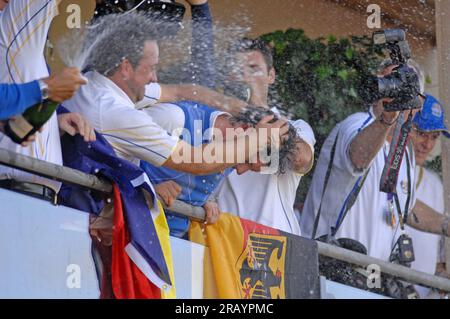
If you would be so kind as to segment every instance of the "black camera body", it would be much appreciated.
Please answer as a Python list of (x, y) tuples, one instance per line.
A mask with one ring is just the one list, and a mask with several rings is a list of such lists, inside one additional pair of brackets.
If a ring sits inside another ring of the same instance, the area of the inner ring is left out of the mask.
[(364, 81), (360, 90), (361, 97), (368, 103), (372, 103), (382, 98), (390, 98), (395, 100), (393, 102), (384, 104), (387, 111), (401, 111), (415, 109), (420, 109), (422, 105), (419, 99), (420, 91), (420, 86), (419, 77), (416, 71), (406, 64), (411, 57), (411, 51), (406, 39), (406, 35), (403, 29), (386, 29), (388, 30), (378, 31), (373, 34), (373, 44), (381, 46), (389, 51), (392, 64), (397, 66), (390, 75), (383, 77), (369, 77)]

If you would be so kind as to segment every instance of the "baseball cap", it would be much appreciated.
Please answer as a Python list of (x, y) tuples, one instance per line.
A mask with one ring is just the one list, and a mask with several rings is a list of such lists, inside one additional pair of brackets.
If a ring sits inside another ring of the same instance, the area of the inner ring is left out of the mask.
[(429, 132), (440, 131), (448, 138), (450, 138), (450, 133), (448, 129), (445, 124), (445, 112), (441, 104), (436, 98), (431, 95), (425, 95), (425, 101), (422, 110), (415, 115), (413, 122), (417, 129), (424, 132)]

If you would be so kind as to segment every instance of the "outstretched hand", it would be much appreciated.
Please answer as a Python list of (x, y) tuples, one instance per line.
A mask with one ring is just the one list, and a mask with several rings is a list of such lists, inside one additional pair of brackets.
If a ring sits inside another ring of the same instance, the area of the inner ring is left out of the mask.
[(93, 128), (90, 124), (84, 117), (77, 113), (65, 113), (67, 114), (62, 114), (58, 116), (58, 122), (60, 130), (62, 134), (67, 133), (72, 136), (79, 134), (83, 137), (85, 142), (92, 142), (96, 140), (95, 132)]

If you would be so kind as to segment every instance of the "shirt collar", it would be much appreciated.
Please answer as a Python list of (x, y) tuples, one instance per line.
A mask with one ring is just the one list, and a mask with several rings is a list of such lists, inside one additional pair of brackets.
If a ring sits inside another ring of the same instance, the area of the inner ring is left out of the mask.
[(93, 71), (92, 78), (93, 80), (106, 87), (110, 89), (119, 97), (125, 100), (130, 106), (134, 108), (135, 104), (125, 92), (111, 80), (110, 79), (95, 71)]

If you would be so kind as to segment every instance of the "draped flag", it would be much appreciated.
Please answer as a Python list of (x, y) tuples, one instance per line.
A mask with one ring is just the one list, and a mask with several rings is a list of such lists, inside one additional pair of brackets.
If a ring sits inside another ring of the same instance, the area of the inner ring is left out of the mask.
[(213, 225), (205, 225), (198, 223), (192, 223), (190, 230), (190, 239), (209, 248), (205, 257), (204, 292), (205, 298), (246, 299), (280, 299), (319, 298), (319, 284), (317, 244), (313, 241), (264, 226), (227, 214), (222, 214), (219, 221)]
[[(66, 134), (62, 141), (64, 165), (87, 173), (100, 175), (114, 182), (114, 215), (112, 273), (112, 283), (115, 298), (175, 298), (175, 291), (173, 275), (173, 266), (168, 227), (162, 207), (158, 201), (153, 188), (147, 176), (141, 169), (130, 162), (117, 157), (113, 149), (101, 135), (97, 133), (97, 141), (86, 144), (80, 136), (71, 137)], [(103, 201), (94, 194), (79, 187), (64, 185), (60, 193), (64, 204), (94, 214), (98, 215), (104, 206)]]

